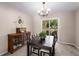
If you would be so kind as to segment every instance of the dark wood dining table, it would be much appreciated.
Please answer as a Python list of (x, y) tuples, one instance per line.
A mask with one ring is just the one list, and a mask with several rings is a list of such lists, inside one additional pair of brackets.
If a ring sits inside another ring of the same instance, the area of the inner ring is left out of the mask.
[[(34, 45), (39, 47), (40, 48), (44, 49), (49, 50), (49, 56), (54, 56), (55, 52), (55, 40), (54, 38), (52, 43), (48, 43), (44, 40), (45, 41), (37, 40), (27, 40), (27, 56), (28, 56), (32, 55), (30, 53), (30, 46), (34, 46)], [(51, 40), (48, 40), (48, 42), (51, 42)]]

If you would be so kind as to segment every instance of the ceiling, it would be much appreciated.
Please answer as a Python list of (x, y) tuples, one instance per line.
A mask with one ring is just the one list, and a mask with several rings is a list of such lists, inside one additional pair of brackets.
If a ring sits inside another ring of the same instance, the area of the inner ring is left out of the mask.
[[(2, 4), (10, 6), (22, 11), (27, 13), (31, 15), (33, 15), (37, 14), (37, 11), (41, 9), (42, 3), (43, 2), (1, 2), (0, 4)], [(46, 2), (46, 6), (52, 10), (49, 12), (53, 13), (52, 12), (65, 11), (73, 11), (79, 9), (79, 2)]]

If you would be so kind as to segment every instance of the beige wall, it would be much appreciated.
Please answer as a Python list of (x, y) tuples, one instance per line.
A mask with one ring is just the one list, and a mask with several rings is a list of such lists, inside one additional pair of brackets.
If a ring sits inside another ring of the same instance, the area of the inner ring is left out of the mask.
[(76, 46), (79, 50), (79, 9), (76, 13)]
[(53, 15), (60, 18), (60, 22), (59, 35), (59, 41), (63, 43), (74, 44), (75, 44), (75, 38), (76, 40), (75, 33), (76, 35), (75, 31), (76, 33), (75, 28), (75, 12), (59, 12), (61, 13), (56, 13)]
[(7, 46), (8, 40), (7, 36), (9, 32), (10, 33), (15, 32), (15, 28), (16, 28), (15, 22), (18, 18), (18, 16), (21, 16), (23, 21), (25, 22), (26, 26), (28, 31), (32, 31), (32, 27), (31, 24), (32, 26), (31, 17), (28, 15), (27, 14), (15, 9), (15, 8), (8, 7), (6, 6), (0, 5), (0, 54), (6, 53), (7, 52), (8, 44)]
[[(58, 34), (59, 40), (58, 41), (63, 43), (70, 44), (74, 44), (75, 42), (75, 12), (59, 12), (51, 14), (47, 17), (48, 19), (52, 17), (56, 18), (54, 17), (59, 18), (60, 23), (59, 28)], [(43, 26), (41, 24), (42, 20), (46, 20), (46, 18), (42, 18), (37, 15), (36, 15), (33, 20), (34, 20), (33, 25), (34, 23), (33, 28), (34, 26), (33, 30), (34, 28), (34, 34), (37, 33), (38, 33), (43, 30), (42, 29), (41, 27)]]

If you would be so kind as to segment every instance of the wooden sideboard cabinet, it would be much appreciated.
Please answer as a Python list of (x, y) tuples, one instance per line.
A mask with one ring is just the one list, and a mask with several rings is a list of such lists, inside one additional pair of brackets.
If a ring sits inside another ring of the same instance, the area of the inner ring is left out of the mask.
[(20, 33), (23, 32), (21, 31), (26, 32), (26, 28), (25, 27), (23, 28), (16, 28), (16, 33)]
[(30, 37), (30, 32), (26, 32), (24, 33), (14, 33), (8, 34), (8, 52), (12, 53), (19, 49), (25, 45), (25, 41), (29, 39)]

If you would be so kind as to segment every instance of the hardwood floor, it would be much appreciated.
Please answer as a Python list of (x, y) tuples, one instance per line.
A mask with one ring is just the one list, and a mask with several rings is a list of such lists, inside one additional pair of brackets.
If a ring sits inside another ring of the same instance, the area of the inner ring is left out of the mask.
[[(78, 50), (74, 47), (69, 45), (61, 44), (57, 43), (56, 45), (56, 49), (55, 56), (79, 56), (79, 50)], [(23, 47), (14, 53), (12, 54), (6, 54), (6, 56), (27, 56), (27, 50), (25, 49), (27, 49), (25, 45), (24, 47)], [(32, 56), (36, 56), (38, 55), (32, 54)]]
[(54, 55), (59, 56), (79, 56), (79, 50), (75, 47), (70, 45), (62, 44), (57, 43), (56, 46), (56, 54)]

